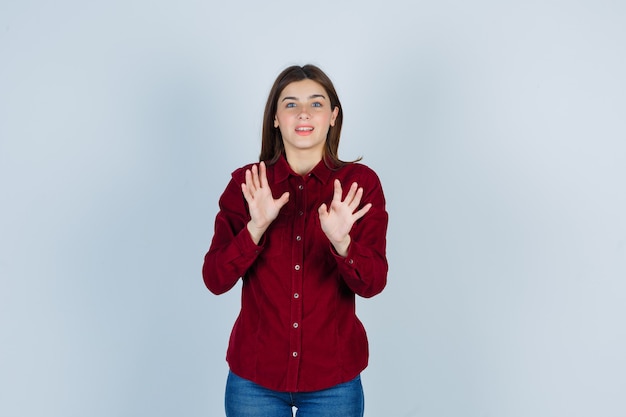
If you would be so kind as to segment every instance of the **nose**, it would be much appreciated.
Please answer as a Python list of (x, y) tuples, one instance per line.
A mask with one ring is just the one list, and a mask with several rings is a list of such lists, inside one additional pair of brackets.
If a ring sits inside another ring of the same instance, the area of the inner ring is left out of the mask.
[(310, 115), (306, 109), (307, 108), (302, 108), (301, 112), (299, 113), (298, 118), (301, 120), (308, 120), (310, 117)]

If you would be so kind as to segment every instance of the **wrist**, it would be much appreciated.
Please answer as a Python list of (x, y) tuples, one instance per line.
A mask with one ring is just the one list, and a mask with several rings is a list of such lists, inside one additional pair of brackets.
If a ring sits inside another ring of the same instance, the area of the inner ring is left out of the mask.
[(349, 235), (346, 238), (341, 241), (337, 242), (331, 242), (334, 248), (338, 255), (342, 257), (346, 257), (348, 253), (349, 245), (350, 247), (351, 239)]
[(247, 229), (251, 238), (255, 245), (258, 245), (261, 239), (267, 228), (260, 228), (255, 225), (252, 221), (249, 221), (246, 226)]

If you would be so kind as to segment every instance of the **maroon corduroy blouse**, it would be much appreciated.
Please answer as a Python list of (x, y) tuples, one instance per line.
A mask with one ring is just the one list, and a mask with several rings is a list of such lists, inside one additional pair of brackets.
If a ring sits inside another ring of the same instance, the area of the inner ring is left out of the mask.
[[(380, 293), (386, 285), (388, 267), (386, 257), (386, 235), (388, 220), (383, 192), (378, 176), (364, 164), (352, 163), (333, 171), (322, 161), (308, 174), (303, 176), (294, 172), (283, 157), (267, 168), (268, 181), (275, 199), (288, 190), (290, 199), (256, 246), (245, 227), (250, 218), (241, 189), (249, 165), (233, 172), (231, 180), (219, 201), (220, 210), (216, 216), (214, 237), (205, 258), (202, 272), (205, 284), (212, 293), (219, 294), (227, 291), (243, 278), (241, 310), (232, 330), (227, 353), (227, 361), (233, 373), (270, 389), (287, 392), (300, 392), (324, 389), (354, 379), (368, 364), (368, 344), (365, 329), (355, 313), (355, 295), (368, 298)], [(346, 258), (337, 255), (321, 228), (317, 210), (323, 202), (330, 206), (333, 195), (333, 183), (336, 178), (340, 180), (345, 195), (353, 181), (364, 189), (361, 206), (372, 202), (372, 208), (353, 227), (350, 233), (351, 241)]]

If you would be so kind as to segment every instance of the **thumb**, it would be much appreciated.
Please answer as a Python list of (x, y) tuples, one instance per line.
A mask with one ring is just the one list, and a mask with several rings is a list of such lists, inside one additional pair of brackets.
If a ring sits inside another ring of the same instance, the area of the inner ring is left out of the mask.
[(281, 207), (285, 205), (289, 200), (289, 192), (286, 192), (281, 195), (281, 196), (277, 201), (278, 205)]
[(319, 207), (318, 212), (319, 215), (321, 219), (322, 216), (327, 216), (328, 214), (327, 207), (325, 203), (324, 203)]

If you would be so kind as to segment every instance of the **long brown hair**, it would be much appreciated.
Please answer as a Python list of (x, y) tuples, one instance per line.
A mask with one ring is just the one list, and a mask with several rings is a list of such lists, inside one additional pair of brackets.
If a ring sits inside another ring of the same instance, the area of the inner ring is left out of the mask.
[(338, 152), (343, 116), (342, 108), (337, 93), (331, 80), (319, 67), (310, 64), (302, 66), (291, 66), (282, 71), (278, 76), (271, 89), (266, 103), (263, 120), (262, 135), (262, 145), (259, 159), (271, 165), (277, 161), (284, 153), (284, 145), (282, 136), (279, 128), (274, 127), (274, 119), (277, 111), (278, 99), (284, 88), (291, 83), (308, 79), (319, 83), (327, 92), (333, 110), (336, 106), (339, 110), (334, 126), (329, 128), (325, 144), (323, 158), (326, 165), (330, 168), (338, 168), (349, 163), (339, 159)]

